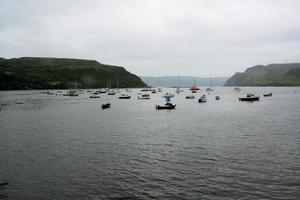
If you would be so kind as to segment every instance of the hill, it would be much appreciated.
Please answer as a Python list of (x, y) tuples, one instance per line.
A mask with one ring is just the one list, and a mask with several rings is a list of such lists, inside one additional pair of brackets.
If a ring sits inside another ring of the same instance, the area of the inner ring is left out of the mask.
[(270, 64), (265, 66), (263, 65), (259, 65), (249, 68), (243, 73), (236, 73), (230, 78), (229, 78), (225, 84), (225, 86), (300, 86), (300, 63), (293, 63), (289, 64)]
[(184, 76), (159, 76), (153, 77), (155, 76), (141, 76), (142, 80), (149, 85), (153, 86), (172, 87), (178, 86), (183, 87), (190, 87), (195, 84), (199, 86), (209, 86), (211, 81), (212, 86), (220, 86), (224, 85), (224, 84), (228, 78), (229, 77), (220, 77), (204, 78), (200, 77)]
[(143, 87), (147, 85), (137, 76), (125, 70), (125, 68), (117, 66), (103, 64), (93, 60), (74, 59), (62, 58), (52, 58), (30, 57), (23, 57), (17, 58), (8, 59), (0, 58), (0, 90), (31, 89), (56, 89), (79, 88), (95, 88), (106, 87), (109, 80), (112, 87), (116, 87), (118, 82), (118, 87)]

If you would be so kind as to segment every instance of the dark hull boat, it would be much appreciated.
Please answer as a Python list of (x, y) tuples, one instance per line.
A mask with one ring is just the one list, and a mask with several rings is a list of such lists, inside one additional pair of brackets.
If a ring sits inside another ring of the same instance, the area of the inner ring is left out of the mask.
[(102, 109), (106, 109), (110, 108), (110, 103), (106, 103), (108, 104), (102, 104)]
[(98, 95), (91, 95), (90, 98), (100, 98), (100, 96)]
[(259, 97), (240, 97), (239, 100), (242, 101), (251, 101), (249, 102), (254, 101), (259, 101)]
[(264, 97), (271, 97), (272, 95), (272, 93), (266, 93), (268, 94), (263, 94)]
[(176, 105), (175, 103), (174, 105), (170, 103), (166, 103), (166, 104), (162, 106), (160, 105), (156, 105), (156, 109), (159, 110), (164, 109), (168, 110), (175, 109)]
[(240, 96), (239, 101), (251, 101), (249, 102), (255, 101), (259, 101), (260, 97), (256, 96), (253, 94), (247, 94), (246, 97), (241, 97)]

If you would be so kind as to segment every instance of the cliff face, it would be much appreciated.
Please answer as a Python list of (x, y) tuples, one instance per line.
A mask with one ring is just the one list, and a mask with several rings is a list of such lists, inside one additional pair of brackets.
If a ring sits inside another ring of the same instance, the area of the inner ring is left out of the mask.
[(55, 89), (80, 88), (99, 88), (107, 86), (107, 81), (110, 81), (112, 87), (116, 87), (118, 82), (118, 87), (143, 87), (147, 85), (137, 76), (128, 72), (125, 68), (117, 66), (103, 64), (93, 60), (55, 58), (21, 57), (23, 58), (18, 58), (8, 59), (0, 58), (0, 90), (31, 89)]
[(225, 86), (300, 86), (300, 63), (294, 63), (290, 64), (272, 64), (264, 66), (265, 65), (259, 65), (249, 68), (243, 73), (236, 73), (230, 78), (229, 78), (225, 84)]

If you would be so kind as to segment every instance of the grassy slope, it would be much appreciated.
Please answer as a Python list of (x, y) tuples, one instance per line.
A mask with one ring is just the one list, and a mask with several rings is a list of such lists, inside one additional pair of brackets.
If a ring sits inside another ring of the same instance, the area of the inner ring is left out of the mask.
[(266, 66), (260, 65), (249, 68), (243, 73), (237, 73), (230, 78), (225, 84), (225, 86), (300, 86), (300, 63), (295, 63), (291, 64), (271, 64)]
[(92, 88), (107, 87), (107, 81), (111, 81), (112, 87), (116, 87), (116, 83), (118, 79), (119, 87), (144, 87), (145, 83), (137, 76), (128, 72), (122, 67), (109, 65), (105, 65), (93, 60), (72, 59), (58, 58), (40, 58), (25, 57), (21, 58), (5, 59), (0, 58), (0, 90), (11, 89), (24, 89), (29, 88), (33, 89), (58, 88)]

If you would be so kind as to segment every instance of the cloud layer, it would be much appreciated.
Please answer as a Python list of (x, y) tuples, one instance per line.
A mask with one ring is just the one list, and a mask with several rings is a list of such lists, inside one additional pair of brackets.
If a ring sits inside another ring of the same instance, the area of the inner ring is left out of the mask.
[(0, 56), (8, 58), (26, 56), (66, 57), (94, 59), (104, 63), (115, 64), (124, 66), (130, 71), (139, 75), (181, 75), (218, 76), (231, 75), (235, 72), (257, 64), (263, 64), (289, 62), (300, 62), (300, 11), (300, 1), (296, 0), (187, 0), (55, 0), (48, 1), (35, 0), (2, 0), (0, 11)]

